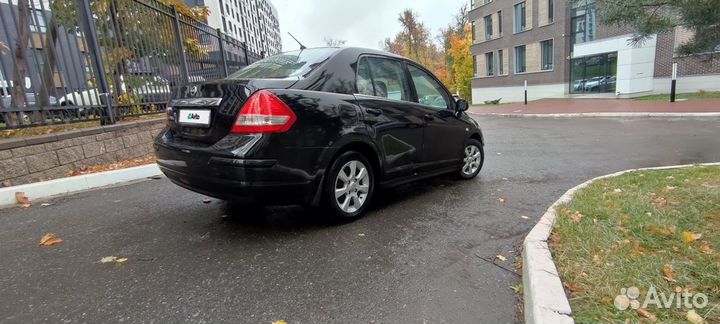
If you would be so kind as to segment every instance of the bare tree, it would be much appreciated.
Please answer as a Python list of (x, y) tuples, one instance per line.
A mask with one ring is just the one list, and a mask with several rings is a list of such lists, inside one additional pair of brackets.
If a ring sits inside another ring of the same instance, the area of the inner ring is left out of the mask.
[[(17, 26), (18, 36), (14, 52), (15, 58), (15, 64), (13, 78), (13, 86), (11, 92), (11, 107), (24, 107), (26, 102), (24, 90), (25, 79), (28, 69), (26, 58), (26, 50), (28, 46), (29, 37), (30, 33), (29, 26), (30, 11), (27, 0), (18, 0), (18, 17)], [(14, 113), (10, 113), (6, 119), (9, 126), (13, 126), (18, 125), (19, 121), (18, 114)]]
[(339, 39), (335, 39), (330, 37), (326, 37), (325, 36), (324, 41), (328, 47), (340, 47), (346, 44), (347, 41), (345, 40)]

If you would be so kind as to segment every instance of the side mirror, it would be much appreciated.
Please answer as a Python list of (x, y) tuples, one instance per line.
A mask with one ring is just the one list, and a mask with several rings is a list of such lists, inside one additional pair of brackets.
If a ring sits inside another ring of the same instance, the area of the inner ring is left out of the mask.
[(456, 105), (455, 105), (457, 113), (458, 112), (463, 112), (468, 110), (469, 109), (469, 105), (467, 101), (463, 99), (460, 99), (456, 101)]

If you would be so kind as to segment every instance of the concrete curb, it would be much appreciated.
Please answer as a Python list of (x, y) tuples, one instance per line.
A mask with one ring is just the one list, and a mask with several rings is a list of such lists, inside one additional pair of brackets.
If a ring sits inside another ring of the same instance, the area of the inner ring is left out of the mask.
[(720, 166), (720, 162), (716, 163), (711, 163), (630, 169), (594, 178), (570, 189), (548, 208), (540, 220), (533, 228), (526, 237), (523, 244), (523, 281), (525, 324), (570, 324), (574, 323), (570, 306), (547, 243), (552, 231), (557, 214), (555, 210), (557, 206), (570, 202), (576, 193), (593, 182), (602, 179), (619, 176), (627, 173), (648, 170), (659, 170), (683, 168), (695, 166)]
[(147, 165), (90, 174), (64, 178), (4, 188), (0, 188), (0, 207), (5, 207), (17, 204), (15, 194), (17, 192), (24, 192), (27, 197), (31, 200), (46, 198), (59, 195), (63, 195), (85, 190), (93, 189), (110, 185), (161, 175), (161, 172), (156, 164)]
[(710, 117), (720, 117), (720, 112), (696, 113), (663, 113), (641, 112), (616, 113), (612, 112), (582, 113), (564, 113), (542, 114), (501, 113), (489, 113), (469, 112), (469, 114), (484, 116), (514, 117), (519, 118), (590, 118), (622, 118), (631, 117), (654, 118), (661, 118), (674, 117), (687, 118)]

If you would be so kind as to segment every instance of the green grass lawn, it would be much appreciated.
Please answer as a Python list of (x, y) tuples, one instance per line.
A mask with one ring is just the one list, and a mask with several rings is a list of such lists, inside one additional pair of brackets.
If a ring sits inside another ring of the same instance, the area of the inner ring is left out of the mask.
[[(692, 93), (682, 93), (676, 94), (676, 99), (685, 99), (689, 100), (704, 99), (720, 99), (720, 92), (694, 92)], [(661, 94), (659, 95), (651, 95), (638, 97), (634, 98), (635, 100), (650, 101), (665, 100), (670, 101), (670, 94)]]
[(709, 305), (695, 311), (709, 323), (720, 322), (720, 254), (720, 167), (694, 167), (685, 169), (635, 172), (615, 178), (599, 180), (579, 192), (569, 204), (558, 207), (558, 218), (549, 243), (577, 323), (620, 323), (633, 322), (650, 323), (654, 315), (656, 322), (687, 323), (688, 308), (660, 308), (650, 305), (644, 310), (618, 310), (613, 303), (621, 288), (638, 287), (641, 291), (638, 299), (641, 305), (651, 286), (668, 296), (677, 290), (692, 293), (702, 293), (708, 296)]

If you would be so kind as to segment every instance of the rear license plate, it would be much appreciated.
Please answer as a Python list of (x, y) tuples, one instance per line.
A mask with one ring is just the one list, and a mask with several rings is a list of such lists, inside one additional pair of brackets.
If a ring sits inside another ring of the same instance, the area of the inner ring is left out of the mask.
[(209, 110), (182, 109), (181, 109), (180, 108), (178, 122), (183, 125), (193, 126), (206, 127), (210, 125), (210, 119), (211, 111)]

